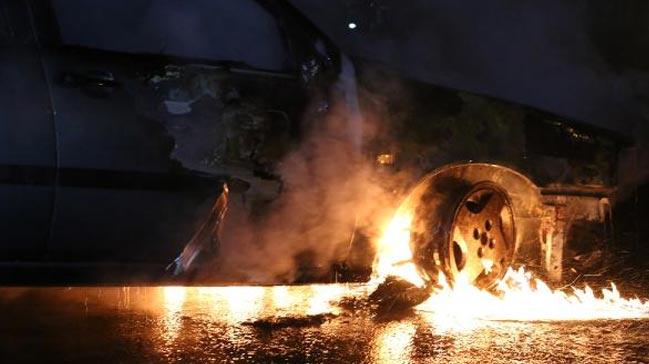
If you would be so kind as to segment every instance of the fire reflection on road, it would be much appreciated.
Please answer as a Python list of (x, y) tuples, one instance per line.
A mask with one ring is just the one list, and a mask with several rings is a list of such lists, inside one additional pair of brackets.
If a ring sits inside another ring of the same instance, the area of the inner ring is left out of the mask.
[[(0, 288), (0, 308), (5, 314), (0, 333), (0, 352), (29, 362), (45, 356), (56, 362), (125, 362), (165, 362), (170, 361), (203, 362), (422, 362), (484, 362), (504, 363), (516, 360), (531, 362), (622, 362), (649, 360), (646, 332), (649, 328), (649, 320), (542, 322), (483, 321), (467, 330), (448, 330), (428, 312), (415, 310), (393, 321), (377, 321), (365, 310), (348, 310), (338, 303), (345, 297), (364, 298), (375, 288), (368, 285), (306, 285), (301, 286), (251, 287), (152, 287)], [(266, 318), (275, 323), (278, 318), (288, 318), (278, 326), (266, 325)], [(34, 328), (38, 328), (38, 346), (34, 346)], [(321, 320), (307, 320), (322, 313), (328, 314)]]
[(382, 364), (408, 362), (411, 355), (413, 340), (416, 328), (412, 322), (402, 321), (395, 321), (387, 324), (378, 334), (374, 342), (373, 348), (375, 361)]
[(181, 325), (181, 314), (186, 296), (186, 289), (182, 287), (162, 287), (163, 301), (163, 317), (161, 321), (163, 325), (163, 332), (162, 337), (164, 341), (168, 343), (173, 341), (178, 335)]

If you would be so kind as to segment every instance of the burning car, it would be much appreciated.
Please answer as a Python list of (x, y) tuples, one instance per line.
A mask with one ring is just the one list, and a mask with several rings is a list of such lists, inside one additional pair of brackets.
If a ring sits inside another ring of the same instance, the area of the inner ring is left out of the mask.
[[(413, 176), (410, 190), (391, 223), (401, 226), (387, 226), (388, 237), (393, 245), (401, 240), (409, 242), (412, 253), (412, 268), (411, 276), (417, 275), (434, 281), (440, 272), (452, 279), (461, 273), (473, 283), (482, 287), (492, 286), (512, 264), (523, 264), (554, 282), (574, 277), (577, 271), (572, 264), (583, 254), (600, 259), (602, 251), (610, 248), (613, 240), (612, 210), (615, 200), (617, 166), (620, 151), (629, 142), (618, 134), (527, 107), (457, 91), (401, 80), (396, 87), (384, 89), (382, 85), (395, 85), (389, 72), (369, 66), (359, 68), (370, 75), (362, 74), (364, 114), (370, 117), (385, 117), (387, 128), (377, 133), (372, 145), (378, 164), (393, 173), (406, 169)], [(390, 244), (380, 241), (379, 250)]]
[[(606, 245), (610, 237), (617, 154), (626, 141), (613, 133), (523, 106), (407, 80), (362, 60), (350, 60), (330, 40), (287, 3), (264, 1), (202, 1), (184, 2), (51, 0), (38, 2), (0, 2), (0, 41), (3, 47), (0, 109), (8, 116), (0, 124), (3, 139), (0, 170), (1, 232), (0, 256), (9, 272), (44, 270), (52, 273), (43, 279), (72, 279), (79, 270), (96, 280), (109, 270), (108, 280), (156, 279), (194, 236), (194, 246), (181, 254), (183, 267), (191, 264), (204, 246), (216, 253), (219, 241), (214, 239), (224, 212), (224, 184), (253, 212), (262, 214), (263, 206), (285, 192), (281, 163), (317, 124), (335, 113), (344, 115), (346, 143), (367, 160), (375, 161), (377, 172), (387, 178), (404, 172), (410, 177), (399, 180), (402, 189), (412, 189), (393, 221), (396, 235), (407, 233), (410, 256), (388, 258), (387, 266), (410, 270), (430, 281), (441, 272), (452, 278), (462, 272), (476, 285), (489, 286), (504, 274), (507, 267), (520, 260), (543, 271), (552, 279), (561, 280), (571, 235), (583, 220), (600, 228)], [(362, 243), (373, 237), (355, 223), (348, 242), (330, 241), (326, 244), (350, 246), (331, 253), (336, 264), (325, 266), (303, 280), (366, 279), (376, 257), (385, 246)], [(370, 120), (375, 127), (370, 134), (363, 127)], [(22, 276), (4, 274), (3, 279), (17, 279)], [(308, 262), (308, 254), (295, 253)]]

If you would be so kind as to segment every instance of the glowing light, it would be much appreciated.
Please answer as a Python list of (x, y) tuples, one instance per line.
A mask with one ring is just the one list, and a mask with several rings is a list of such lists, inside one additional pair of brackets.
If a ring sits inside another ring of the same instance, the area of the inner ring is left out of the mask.
[(394, 154), (386, 153), (381, 153), (383, 154), (378, 154), (376, 157), (376, 162), (380, 165), (393, 165), (395, 161), (395, 157)]
[(176, 313), (181, 310), (183, 304), (185, 300), (186, 294), (186, 288), (182, 287), (171, 287), (164, 287), (163, 290), (164, 306), (167, 312)]
[(163, 337), (167, 344), (173, 341), (177, 337), (181, 327), (181, 323), (180, 313), (182, 310), (186, 297), (186, 287), (171, 287), (164, 287), (162, 291), (163, 295), (164, 314), (163, 323)]
[(357, 28), (357, 24), (353, 22), (349, 22), (351, 23), (348, 23), (348, 28), (351, 29), (355, 29)]
[(402, 363), (409, 362), (413, 344), (412, 342), (416, 329), (413, 323), (408, 321), (396, 321), (390, 323), (384, 327), (377, 337), (373, 345), (375, 358), (375, 363)]
[(344, 286), (338, 285), (312, 285), (312, 294), (309, 298), (309, 307), (306, 314), (313, 315), (332, 312), (336, 313), (337, 309), (331, 305), (332, 301), (340, 299), (345, 292)]
[(244, 286), (234, 287), (221, 287), (218, 292), (225, 300), (227, 304), (229, 318), (234, 322), (241, 322), (246, 321), (258, 316), (262, 308), (262, 300), (264, 293), (264, 288), (259, 286)]
[(288, 287), (284, 286), (276, 286), (272, 288), (272, 299), (273, 305), (277, 310), (281, 310), (289, 308), (293, 305), (294, 298), (289, 291)]

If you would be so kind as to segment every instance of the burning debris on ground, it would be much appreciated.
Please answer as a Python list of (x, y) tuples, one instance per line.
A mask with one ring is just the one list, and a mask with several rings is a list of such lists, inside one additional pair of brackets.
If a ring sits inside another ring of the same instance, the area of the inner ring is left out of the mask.
[(244, 322), (243, 325), (251, 326), (257, 329), (266, 331), (273, 330), (277, 330), (287, 328), (316, 327), (321, 325), (328, 321), (338, 316), (330, 313), (319, 314), (300, 317), (293, 316), (285, 317), (274, 317)]
[(432, 295), (432, 289), (428, 287), (419, 287), (402, 278), (388, 275), (382, 283), (377, 286), (376, 290), (369, 295), (368, 302), (374, 306), (376, 317), (380, 320), (387, 319), (401, 315), (405, 312), (426, 301)]

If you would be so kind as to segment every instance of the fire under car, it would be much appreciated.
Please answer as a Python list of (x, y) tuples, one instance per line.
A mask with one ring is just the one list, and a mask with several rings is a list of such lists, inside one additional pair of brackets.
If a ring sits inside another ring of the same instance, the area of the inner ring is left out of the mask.
[[(405, 79), (369, 61), (349, 58), (292, 6), (282, 1), (228, 0), (155, 1), (139, 0), (101, 2), (83, 0), (1, 1), (0, 6), (0, 191), (0, 281), (54, 282), (84, 280), (106, 281), (163, 280), (181, 273), (177, 257), (187, 265), (201, 254), (219, 255), (218, 224), (227, 217), (227, 198), (243, 200), (251, 213), (263, 214), (264, 206), (284, 193), (280, 162), (299, 145), (311, 128), (335, 112), (358, 122), (381, 119), (381, 127), (369, 136), (349, 128), (359, 153), (386, 177), (407, 170), (411, 177), (402, 184), (415, 213), (410, 227), (414, 263), (430, 279), (442, 271), (451, 278), (463, 271), (475, 284), (487, 286), (502, 276), (508, 266), (521, 262), (560, 282), (572, 256), (600, 250), (610, 244), (618, 155), (628, 142), (620, 134), (529, 107)], [(335, 264), (312, 267), (302, 264), (301, 281), (367, 280), (373, 259), (369, 229), (359, 230), (350, 241), (330, 241), (326, 244), (349, 244), (354, 251), (338, 254)], [(295, 250), (296, 259), (309, 255)]]

